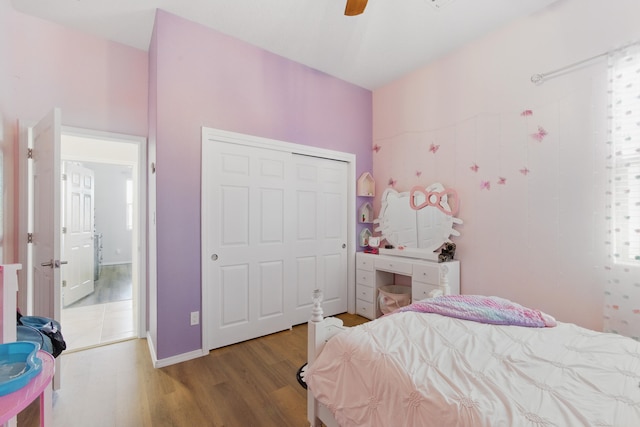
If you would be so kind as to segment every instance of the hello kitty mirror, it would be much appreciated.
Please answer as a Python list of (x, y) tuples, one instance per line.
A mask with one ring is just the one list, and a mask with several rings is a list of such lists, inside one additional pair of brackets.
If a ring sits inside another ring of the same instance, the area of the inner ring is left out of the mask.
[(457, 193), (451, 189), (445, 189), (441, 183), (435, 183), (427, 187), (415, 187), (408, 192), (399, 193), (393, 188), (386, 189), (382, 196), (379, 217), (373, 221), (379, 226), (374, 230), (380, 232), (382, 236), (393, 248), (380, 247), (380, 253), (433, 260), (438, 260), (438, 255), (435, 251), (445, 243), (450, 241), (450, 236), (457, 236), (461, 234), (453, 228), (455, 224), (460, 224), (464, 222), (456, 217), (458, 206)]

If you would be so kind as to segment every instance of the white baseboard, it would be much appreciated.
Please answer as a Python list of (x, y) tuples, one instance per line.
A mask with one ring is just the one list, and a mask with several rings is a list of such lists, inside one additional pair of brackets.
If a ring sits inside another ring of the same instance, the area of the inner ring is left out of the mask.
[(154, 347), (153, 341), (147, 333), (147, 340), (154, 368), (160, 368), (183, 362), (207, 355), (210, 353), (201, 349), (181, 354), (174, 356), (158, 360), (156, 351)]

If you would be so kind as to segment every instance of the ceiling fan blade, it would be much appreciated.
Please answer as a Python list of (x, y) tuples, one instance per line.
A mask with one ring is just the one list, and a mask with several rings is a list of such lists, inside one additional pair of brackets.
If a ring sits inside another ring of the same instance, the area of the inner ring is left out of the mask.
[(346, 4), (345, 13), (346, 16), (353, 16), (358, 15), (363, 13), (366, 6), (368, 0), (347, 0)]

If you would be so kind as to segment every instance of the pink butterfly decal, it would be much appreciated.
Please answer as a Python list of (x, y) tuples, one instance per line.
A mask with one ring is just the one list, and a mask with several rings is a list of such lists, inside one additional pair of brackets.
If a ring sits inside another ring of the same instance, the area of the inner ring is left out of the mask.
[(436, 145), (432, 143), (430, 145), (429, 151), (435, 154), (438, 150), (440, 147), (440, 145)]
[(527, 175), (531, 172), (530, 171), (527, 167), (523, 167), (525, 168), (520, 169), (520, 172), (524, 175), (526, 176)]
[(488, 181), (481, 181), (480, 187), (481, 189), (485, 189), (490, 190), (490, 182)]
[(531, 137), (539, 142), (541, 142), (548, 134), (546, 130), (543, 127), (539, 126), (538, 127), (538, 132), (531, 134)]
[(532, 116), (533, 115), (533, 111), (528, 109), (523, 111), (522, 111), (520, 115), (524, 117), (528, 116)]
[(504, 177), (499, 177), (498, 182), (498, 184), (503, 185), (507, 184), (506, 183), (506, 178)]
[(381, 150), (381, 146), (380, 146), (377, 144), (376, 143), (373, 147), (373, 151), (377, 153)]
[(396, 187), (395, 186), (397, 182), (397, 180), (392, 179), (394, 178), (389, 178), (388, 185), (392, 187)]
[(479, 166), (475, 163), (469, 168), (474, 172), (478, 172), (479, 168)]
[(420, 171), (416, 171), (416, 177), (420, 177), (422, 174), (422, 172)]
[(635, 314), (640, 314), (640, 309), (634, 309), (633, 312)]

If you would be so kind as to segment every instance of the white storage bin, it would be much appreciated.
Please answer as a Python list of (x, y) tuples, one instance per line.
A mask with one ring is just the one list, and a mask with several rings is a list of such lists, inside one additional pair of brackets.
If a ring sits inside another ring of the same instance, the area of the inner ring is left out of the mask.
[(409, 305), (411, 301), (411, 287), (396, 285), (386, 285), (379, 288), (378, 298), (378, 302), (380, 310), (383, 314), (389, 313), (401, 307)]

